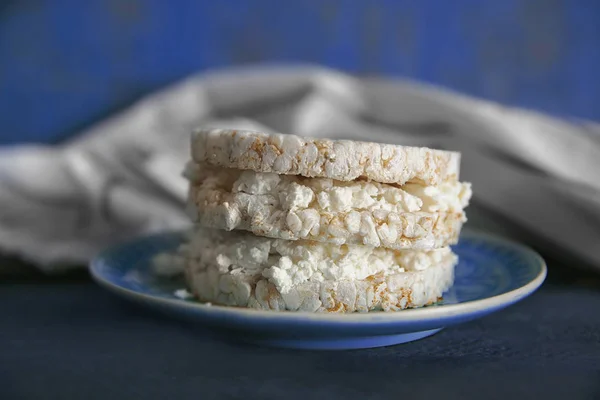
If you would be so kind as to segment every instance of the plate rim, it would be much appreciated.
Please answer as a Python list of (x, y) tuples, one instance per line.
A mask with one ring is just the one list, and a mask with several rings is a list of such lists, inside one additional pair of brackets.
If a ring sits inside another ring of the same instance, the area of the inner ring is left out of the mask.
[(519, 301), (535, 292), (543, 283), (547, 275), (547, 264), (539, 253), (525, 245), (504, 237), (474, 229), (463, 229), (461, 237), (471, 237), (488, 241), (511, 248), (533, 260), (539, 269), (538, 274), (526, 284), (507, 292), (482, 299), (468, 301), (461, 303), (417, 308), (391, 312), (348, 313), (348, 314), (261, 310), (239, 307), (226, 306), (161, 297), (139, 292), (119, 285), (106, 278), (98, 271), (106, 255), (143, 240), (163, 236), (180, 235), (185, 231), (168, 231), (139, 237), (108, 248), (98, 254), (90, 261), (88, 269), (92, 278), (102, 287), (136, 301), (141, 301), (159, 306), (198, 312), (210, 317), (225, 317), (250, 320), (255, 323), (260, 321), (284, 323), (288, 322), (317, 323), (325, 323), (339, 325), (355, 325), (391, 323), (420, 323), (490, 312), (506, 307)]

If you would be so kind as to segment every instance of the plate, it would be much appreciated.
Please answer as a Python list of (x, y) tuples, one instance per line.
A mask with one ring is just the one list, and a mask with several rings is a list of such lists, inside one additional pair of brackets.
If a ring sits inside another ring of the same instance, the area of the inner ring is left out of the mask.
[(391, 312), (336, 314), (267, 311), (205, 304), (193, 300), (182, 300), (174, 294), (185, 286), (182, 278), (168, 278), (156, 276), (152, 273), (150, 261), (157, 253), (175, 249), (183, 240), (183, 232), (171, 232), (143, 237), (105, 250), (90, 263), (92, 277), (101, 285), (119, 296), (175, 317), (182, 317), (218, 333), (222, 337), (262, 345), (281, 347), (315, 349), (350, 349), (386, 346), (408, 342), (430, 336), (443, 328), (479, 318), (518, 302), (535, 291), (543, 282), (546, 276), (546, 263), (537, 253), (522, 245), (487, 234), (464, 230), (458, 244), (452, 247), (460, 259), (455, 271), (455, 283), (444, 295), (442, 301), (428, 307)]

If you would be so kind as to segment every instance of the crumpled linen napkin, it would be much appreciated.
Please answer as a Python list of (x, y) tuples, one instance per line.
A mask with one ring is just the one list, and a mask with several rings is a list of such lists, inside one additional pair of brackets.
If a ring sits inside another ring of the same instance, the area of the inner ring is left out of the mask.
[(103, 248), (138, 235), (185, 227), (191, 224), (184, 210), (187, 183), (180, 174), (189, 157), (189, 136), (192, 129), (199, 126), (262, 130), (310, 136), (374, 141), (408, 145), (426, 146), (462, 152), (461, 180), (473, 182), (474, 198), (467, 212), (470, 225), (535, 243), (550, 252), (575, 257), (584, 264), (600, 269), (600, 125), (586, 121), (567, 121), (525, 110), (505, 107), (432, 86), (405, 80), (357, 78), (336, 71), (309, 65), (260, 65), (207, 72), (193, 76), (145, 98), (115, 116), (96, 125), (58, 146), (23, 146), (0, 149), (0, 249), (21, 255), (47, 272), (58, 272), (67, 265), (85, 263)]

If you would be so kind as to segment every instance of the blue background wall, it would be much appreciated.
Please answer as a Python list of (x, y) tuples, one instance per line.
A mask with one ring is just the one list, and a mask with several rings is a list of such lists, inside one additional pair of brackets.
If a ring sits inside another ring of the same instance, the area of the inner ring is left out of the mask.
[(144, 94), (196, 71), (235, 64), (265, 61), (311, 61), (363, 75), (381, 74), (416, 78), (505, 103), (532, 108), (555, 114), (600, 120), (600, 1), (513, 0), (415, 1), (276, 1), (76, 0), (70, 1), (0, 0), (0, 144), (28, 141), (56, 141), (71, 134)]

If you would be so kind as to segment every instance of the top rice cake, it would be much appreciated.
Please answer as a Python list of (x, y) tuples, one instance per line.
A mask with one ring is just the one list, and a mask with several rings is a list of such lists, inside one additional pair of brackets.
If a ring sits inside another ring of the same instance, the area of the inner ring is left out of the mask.
[(402, 185), (408, 182), (430, 185), (437, 185), (443, 182), (459, 179), (460, 153), (432, 149), (424, 147), (414, 147), (366, 142), (303, 137), (286, 134), (271, 134), (241, 130), (219, 129), (199, 129), (193, 132), (191, 147), (193, 161), (221, 167), (285, 175), (298, 175), (311, 178), (316, 177), (347, 181), (361, 179), (390, 184)]

